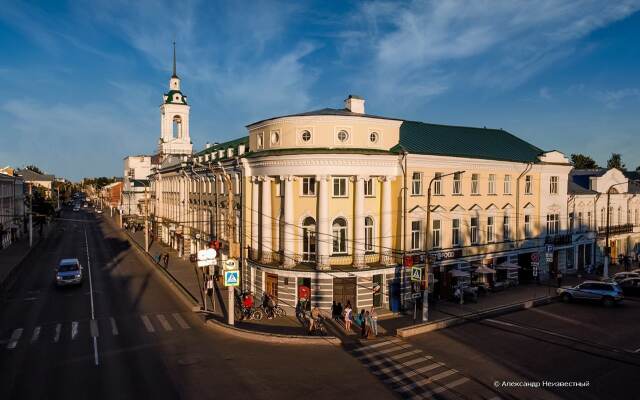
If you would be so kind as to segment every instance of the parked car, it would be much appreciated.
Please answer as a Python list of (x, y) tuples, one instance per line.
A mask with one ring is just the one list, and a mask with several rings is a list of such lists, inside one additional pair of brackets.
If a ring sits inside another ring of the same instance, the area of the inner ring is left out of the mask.
[(80, 210), (79, 206), (74, 206), (73, 210), (74, 212), (78, 212)]
[(623, 291), (617, 283), (613, 282), (587, 281), (573, 287), (564, 287), (556, 289), (558, 294), (564, 302), (570, 302), (574, 300), (581, 300), (599, 302), (607, 306), (611, 306), (621, 301), (624, 297)]
[(621, 281), (628, 278), (640, 278), (640, 273), (632, 272), (618, 272), (612, 276), (612, 280), (619, 283)]
[(621, 280), (618, 284), (622, 290), (625, 296), (640, 296), (640, 277), (632, 277)]
[(103, 212), (103, 210), (101, 209), (97, 209), (95, 210), (96, 214), (102, 214)]
[(74, 285), (81, 284), (83, 279), (83, 268), (80, 263), (78, 259), (74, 258), (70, 258), (68, 259), (62, 259), (59, 263), (56, 269), (56, 285), (59, 286)]

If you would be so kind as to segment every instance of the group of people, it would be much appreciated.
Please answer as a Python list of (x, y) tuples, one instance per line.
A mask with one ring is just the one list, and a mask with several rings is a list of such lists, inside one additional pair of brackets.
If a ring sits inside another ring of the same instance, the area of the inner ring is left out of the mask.
[[(262, 298), (261, 305), (268, 319), (272, 319), (276, 316), (275, 309), (277, 305), (277, 301), (274, 296), (264, 291)], [(241, 299), (241, 303), (243, 311), (243, 316), (245, 317), (249, 315), (255, 306), (254, 298), (252, 292), (246, 291), (240, 295)]]
[(164, 264), (165, 269), (168, 268), (169, 262), (169, 253), (158, 253), (156, 257), (156, 262), (159, 264)]
[(352, 322), (361, 327), (361, 337), (364, 338), (376, 337), (378, 334), (377, 317), (377, 313), (374, 307), (371, 307), (369, 311), (363, 309), (354, 318), (353, 313), (353, 309), (349, 300), (344, 307), (344, 309), (340, 302), (337, 303), (334, 301), (331, 308), (332, 312), (332, 318), (337, 321), (343, 319), (345, 323), (345, 330), (350, 333)]

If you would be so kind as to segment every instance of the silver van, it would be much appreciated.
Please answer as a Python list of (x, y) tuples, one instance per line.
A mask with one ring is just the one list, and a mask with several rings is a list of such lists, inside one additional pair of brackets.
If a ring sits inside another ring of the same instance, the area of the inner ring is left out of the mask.
[(68, 259), (62, 259), (59, 263), (56, 269), (56, 286), (76, 285), (81, 284), (83, 279), (83, 268), (80, 263), (78, 259), (74, 258)]

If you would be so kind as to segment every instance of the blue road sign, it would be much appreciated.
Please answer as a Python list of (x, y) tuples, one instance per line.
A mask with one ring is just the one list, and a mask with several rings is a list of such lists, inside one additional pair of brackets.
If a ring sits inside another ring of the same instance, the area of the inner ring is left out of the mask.
[(225, 271), (224, 274), (224, 285), (227, 286), (239, 286), (239, 271), (237, 270), (234, 270), (230, 271)]

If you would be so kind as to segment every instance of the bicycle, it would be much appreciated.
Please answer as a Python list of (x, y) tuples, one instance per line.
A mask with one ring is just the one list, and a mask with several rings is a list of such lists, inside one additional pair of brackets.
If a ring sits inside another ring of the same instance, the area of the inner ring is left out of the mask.
[[(308, 333), (311, 335), (325, 336), (327, 335), (327, 331), (324, 322), (324, 317), (318, 317), (318, 318), (314, 320), (313, 329)], [(308, 322), (311, 323), (311, 321)]]

